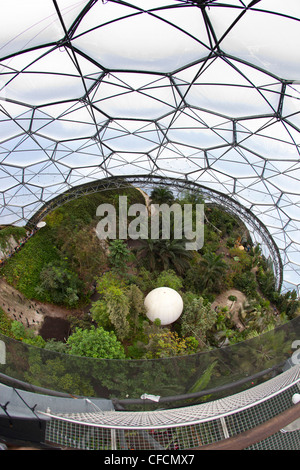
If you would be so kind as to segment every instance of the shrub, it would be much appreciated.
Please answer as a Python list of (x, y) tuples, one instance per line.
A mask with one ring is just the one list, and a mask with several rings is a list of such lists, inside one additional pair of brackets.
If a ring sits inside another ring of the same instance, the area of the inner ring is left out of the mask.
[(155, 280), (156, 272), (152, 272), (143, 267), (141, 267), (136, 275), (134, 275), (129, 278), (129, 282), (138, 286), (142, 292), (146, 295), (148, 292), (156, 287), (155, 285), (156, 279)]
[(124, 272), (126, 268), (126, 266), (129, 261), (131, 257), (131, 253), (126, 244), (123, 240), (116, 239), (111, 241), (109, 247), (109, 254), (108, 258), (111, 265), (113, 269)]
[(122, 278), (115, 272), (108, 271), (101, 276), (97, 279), (97, 292), (101, 295), (105, 295), (108, 290), (112, 288), (117, 288), (122, 289), (126, 287), (126, 281)]
[(255, 298), (257, 294), (257, 284), (255, 274), (252, 272), (246, 272), (239, 275), (235, 276), (233, 282), (234, 280), (234, 287), (237, 289), (242, 291), (247, 297), (251, 298)]
[(26, 328), (25, 327), (21, 322), (16, 321), (12, 321), (11, 327), (11, 331), (13, 336), (16, 340), (24, 342), (24, 343), (32, 345), (43, 349), (46, 343), (44, 339), (39, 335), (36, 335), (32, 329)]
[(177, 275), (176, 275), (175, 271), (170, 269), (171, 270), (165, 270), (160, 273), (155, 282), (155, 287), (168, 287), (178, 291), (183, 287), (183, 281), (181, 277)]
[(257, 278), (258, 284), (262, 293), (267, 297), (272, 299), (273, 301), (273, 295), (275, 291), (275, 277), (273, 272), (269, 269), (265, 270), (261, 267), (260, 266), (257, 272)]
[(204, 288), (204, 280), (202, 270), (200, 264), (192, 266), (186, 271), (184, 278), (183, 279), (184, 288), (195, 293), (199, 293), (203, 292)]
[(124, 359), (125, 355), (123, 347), (113, 332), (106, 331), (101, 327), (96, 328), (93, 326), (88, 330), (84, 330), (80, 328), (76, 328), (75, 332), (67, 339), (68, 353), (72, 355), (97, 358), (118, 359)]
[(228, 296), (228, 299), (233, 302), (235, 302), (237, 299), (237, 297), (233, 295)]
[(40, 284), (36, 288), (36, 292), (38, 292), (39, 296), (51, 302), (58, 304), (64, 304), (70, 306), (76, 305), (79, 299), (79, 292), (81, 285), (79, 280), (76, 274), (69, 270), (66, 264), (61, 262), (54, 263), (50, 262), (41, 270), (40, 277)]
[(11, 329), (12, 320), (8, 317), (4, 311), (0, 307), (0, 333), (6, 336), (10, 336), (9, 337), (13, 336)]
[(178, 334), (169, 330), (168, 328), (163, 328), (158, 333), (150, 334), (149, 338), (149, 342), (146, 346), (147, 353), (146, 351), (145, 357), (150, 359), (155, 358), (169, 357), (181, 355), (185, 355), (192, 354), (197, 352), (198, 346), (198, 341), (194, 338), (180, 338)]
[(206, 335), (208, 331), (212, 328), (216, 321), (217, 315), (215, 311), (211, 309), (211, 304), (207, 302), (201, 297), (191, 293), (192, 292), (188, 292), (183, 296), (184, 304), (184, 309), (182, 315), (180, 319), (181, 327), (181, 331), (183, 335), (188, 336), (192, 336), (196, 338), (202, 345), (206, 343)]
[(229, 251), (231, 258), (236, 259), (236, 262), (238, 262), (242, 271), (250, 271), (250, 270), (252, 266), (252, 259), (246, 251), (234, 247), (229, 250)]

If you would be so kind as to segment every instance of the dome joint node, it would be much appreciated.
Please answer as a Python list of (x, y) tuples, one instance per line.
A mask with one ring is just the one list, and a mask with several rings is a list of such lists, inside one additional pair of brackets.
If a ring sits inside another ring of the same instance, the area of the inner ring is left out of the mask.
[(68, 44), (68, 40), (65, 38), (62, 39), (58, 41), (57, 42), (57, 46), (59, 49), (60, 50), (61, 50), (67, 46)]

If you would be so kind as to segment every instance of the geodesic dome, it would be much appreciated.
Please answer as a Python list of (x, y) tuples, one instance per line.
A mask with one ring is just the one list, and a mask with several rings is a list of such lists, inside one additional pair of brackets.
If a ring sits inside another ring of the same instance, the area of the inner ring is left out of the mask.
[(291, 288), (300, 284), (299, 269), (299, 201), (300, 51), (298, 46), (300, 6), (297, 0), (127, 0), (17, 0), (2, 4), (0, 36), (0, 140), (0, 223), (24, 225), (43, 204), (72, 187), (111, 176), (126, 175), (153, 175), (186, 179), (230, 196), (252, 212), (268, 229), (280, 251), (284, 269), (284, 285)]

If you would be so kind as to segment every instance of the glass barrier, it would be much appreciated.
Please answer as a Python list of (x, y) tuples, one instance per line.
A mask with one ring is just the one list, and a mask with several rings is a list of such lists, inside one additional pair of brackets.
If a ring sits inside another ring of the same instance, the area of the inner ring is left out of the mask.
[(131, 403), (132, 410), (143, 394), (148, 394), (161, 397), (156, 407), (183, 406), (236, 393), (259, 383), (282, 371), (288, 360), (291, 366), (300, 362), (300, 316), (284, 325), (261, 335), (237, 344), (192, 355), (152, 360), (127, 360), (87, 358), (62, 354), (28, 345), (0, 334), (0, 373), (17, 380), (39, 387), (76, 396), (85, 396), (106, 398)]

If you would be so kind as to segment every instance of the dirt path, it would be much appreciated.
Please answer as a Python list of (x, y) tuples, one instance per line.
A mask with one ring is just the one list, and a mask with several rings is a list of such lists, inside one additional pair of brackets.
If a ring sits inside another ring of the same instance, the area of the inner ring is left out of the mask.
[(143, 196), (145, 200), (145, 204), (148, 212), (149, 217), (151, 214), (151, 200), (148, 194), (143, 191), (143, 190), (139, 188), (135, 188), (139, 191), (140, 191)]
[[(224, 292), (218, 296), (212, 304), (213, 309), (218, 306), (221, 308), (226, 306), (232, 314), (232, 319), (235, 324), (241, 332), (244, 328), (238, 317), (239, 311), (242, 307), (247, 298), (241, 291), (235, 289), (231, 289)], [(229, 296), (235, 296), (237, 300), (235, 301), (229, 300)]]
[(0, 306), (9, 317), (22, 323), (27, 327), (33, 327), (38, 332), (42, 326), (46, 317), (59, 318), (65, 319), (69, 315), (78, 313), (78, 310), (73, 310), (49, 304), (27, 299), (17, 290), (5, 282), (5, 280), (0, 278)]

